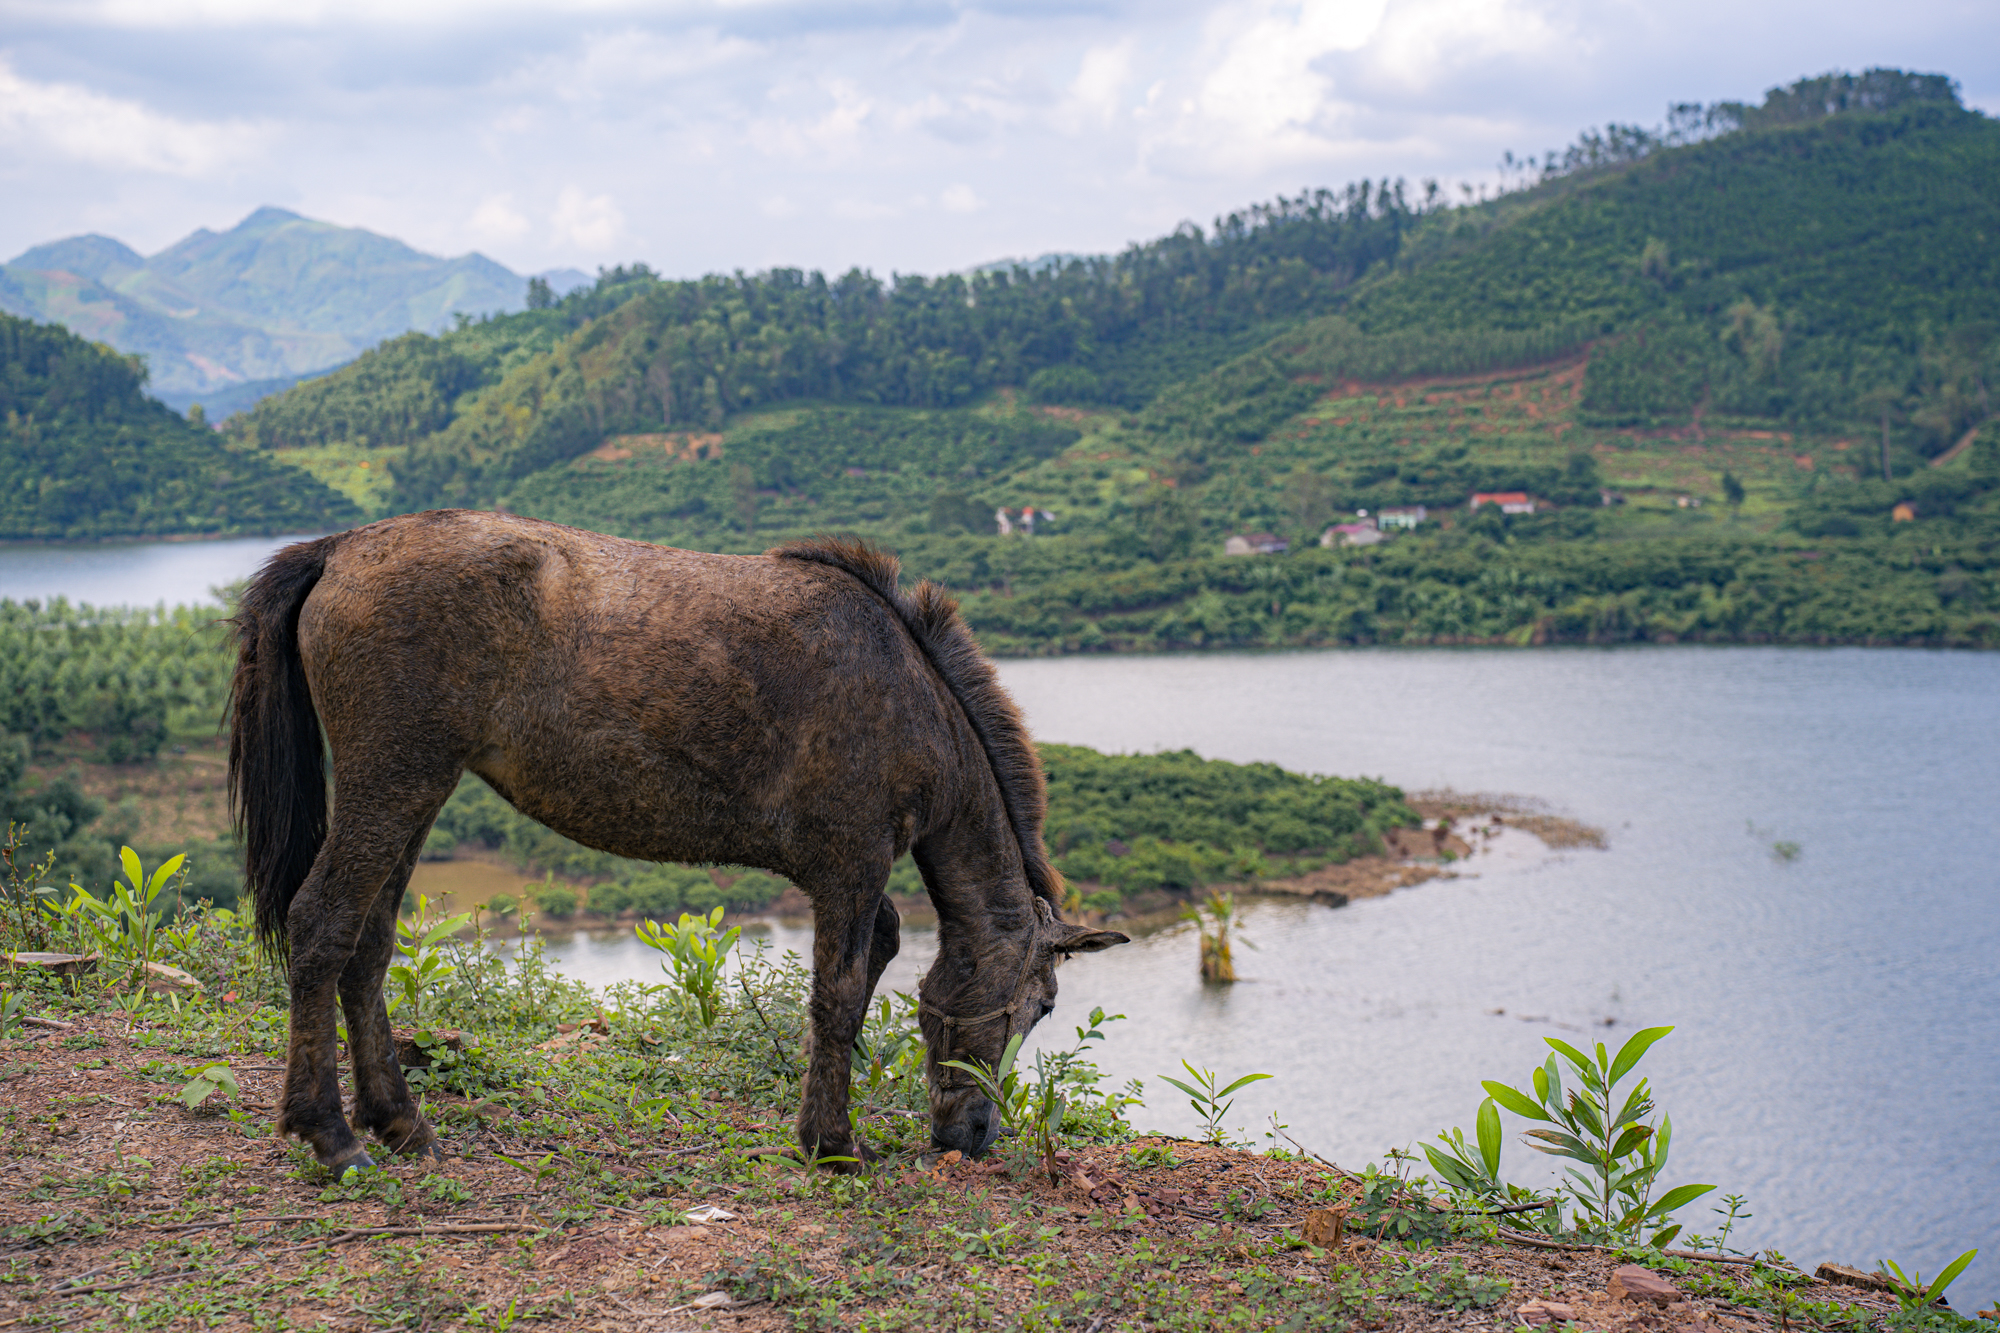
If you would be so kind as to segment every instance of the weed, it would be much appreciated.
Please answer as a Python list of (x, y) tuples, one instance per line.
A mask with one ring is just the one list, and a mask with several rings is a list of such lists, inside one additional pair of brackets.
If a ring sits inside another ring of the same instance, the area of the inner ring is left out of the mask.
[[(1233, 963), (1231, 933), (1236, 914), (1233, 894), (1212, 891), (1203, 904), (1182, 907), (1181, 919), (1195, 922), (1199, 930), (1200, 952), (1200, 974), (1203, 982), (1232, 984), (1236, 979)], [(1248, 940), (1239, 940), (1247, 947), (1255, 948)]]
[(183, 1104), (191, 1110), (201, 1105), (218, 1091), (232, 1099), (238, 1096), (240, 1087), (227, 1061), (218, 1061), (202, 1065), (187, 1071), (191, 1076), (178, 1095)]
[(1903, 1312), (1919, 1311), (1940, 1301), (1946, 1290), (1976, 1257), (1979, 1250), (1974, 1249), (1961, 1254), (1928, 1283), (1913, 1268), (1908, 1275), (1893, 1261), (1884, 1261), (1879, 1265)]
[(722, 975), (727, 957), (738, 942), (741, 927), (732, 927), (725, 932), (718, 930), (725, 910), (719, 904), (711, 913), (700, 915), (682, 913), (672, 927), (653, 920), (641, 921), (634, 930), (643, 943), (667, 955), (661, 967), (668, 970), (684, 996), (695, 1005), (704, 1028), (714, 1028), (721, 1009)]
[(410, 919), (398, 918), (396, 948), (404, 960), (393, 964), (386, 970), (393, 987), (386, 995), (388, 1010), (394, 1015), (405, 1003), (410, 1007), (412, 1022), (422, 1023), (422, 994), (459, 970), (457, 965), (446, 960), (443, 951), (444, 942), (474, 919), (471, 911), (433, 920), (428, 895), (418, 895), (416, 914)]
[(1205, 1141), (1217, 1145), (1224, 1144), (1224, 1133), (1221, 1122), (1233, 1105), (1233, 1101), (1222, 1100), (1253, 1082), (1274, 1077), (1264, 1073), (1247, 1074), (1218, 1089), (1219, 1077), (1207, 1068), (1198, 1069), (1184, 1059), (1183, 1066), (1193, 1080), (1193, 1084), (1165, 1075), (1159, 1075), (1162, 1079), (1190, 1097), (1190, 1105), (1203, 1120)]

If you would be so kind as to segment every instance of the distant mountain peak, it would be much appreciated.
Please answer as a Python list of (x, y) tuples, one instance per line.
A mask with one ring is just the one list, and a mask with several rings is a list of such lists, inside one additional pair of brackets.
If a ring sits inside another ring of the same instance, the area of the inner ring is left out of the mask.
[(121, 274), (144, 267), (144, 258), (118, 240), (97, 234), (84, 234), (34, 247), (7, 263), (11, 266), (36, 271), (63, 271), (100, 281), (113, 280)]
[[(258, 208), (242, 220), (232, 231), (240, 233), (274, 229), (292, 223), (313, 221), (292, 211), (274, 206), (266, 205)], [(334, 224), (319, 224), (330, 226)]]

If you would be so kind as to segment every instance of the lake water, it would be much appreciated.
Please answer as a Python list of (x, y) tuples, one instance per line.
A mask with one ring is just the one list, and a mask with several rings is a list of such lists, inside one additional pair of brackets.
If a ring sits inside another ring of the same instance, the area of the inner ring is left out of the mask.
[[(1473, 1120), (1483, 1078), (1522, 1082), (1550, 1036), (1615, 1042), (1643, 1025), (1677, 1025), (1641, 1066), (1676, 1126), (1670, 1181), (1708, 1180), (1750, 1198), (1738, 1244), (1779, 1249), (1801, 1263), (1898, 1261), (1930, 1273), (1969, 1246), (1983, 1255), (1953, 1291), (1962, 1312), (2000, 1298), (2000, 900), (1987, 839), (2000, 776), (2000, 656), (1893, 650), (1643, 648), (1622, 650), (1378, 651), (1021, 661), (1000, 668), (1038, 737), (1121, 752), (1190, 747), (1212, 757), (1387, 779), (1404, 787), (1529, 794), (1608, 832), (1609, 850), (1572, 852), (1526, 866), (1506, 862), (1345, 908), (1262, 902), (1247, 909), (1235, 988), (1201, 987), (1191, 937), (1174, 927), (1064, 968), (1060, 1007), (1038, 1035), (1057, 1045), (1095, 1004), (1134, 1016), (1109, 1028), (1100, 1061), (1112, 1081), (1147, 1080), (1142, 1126), (1188, 1132), (1194, 1117), (1158, 1078), (1186, 1059), (1224, 1074), (1274, 1073), (1243, 1092), (1230, 1122), (1258, 1139), (1271, 1113), (1314, 1150), (1354, 1166)], [(204, 600), (208, 586), (246, 575), (280, 540), (103, 548), (0, 548), (0, 596), (140, 603)], [(553, 946), (571, 972), (597, 982), (658, 972), (627, 940), (581, 937)], [(932, 937), (914, 930), (886, 984), (907, 989), (928, 962)], [(1545, 1180), (1544, 1160), (1517, 1141), (1511, 1116), (1505, 1173)], [(773, 942), (805, 952), (809, 932), (778, 924)], [(1683, 1217), (1708, 1231), (1710, 1196)], [(1779, 840), (1802, 849), (1790, 862), (1772, 852)]]
[(0, 545), (0, 599), (47, 601), (60, 595), (74, 604), (150, 607), (159, 604), (213, 603), (220, 600), (209, 591), (250, 575), (278, 548), (314, 534), (210, 541), (109, 543), (98, 544), (14, 543)]

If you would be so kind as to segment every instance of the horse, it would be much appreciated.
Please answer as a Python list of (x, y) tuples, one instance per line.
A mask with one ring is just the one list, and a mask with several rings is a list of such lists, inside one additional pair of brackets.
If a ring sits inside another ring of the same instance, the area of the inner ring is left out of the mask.
[[(873, 1158), (848, 1124), (850, 1056), (877, 981), (899, 947), (899, 916), (883, 891), (894, 862), (910, 851), (939, 915), (939, 955), (919, 988), (934, 1145), (980, 1156), (1001, 1132), (1000, 1111), (947, 1060), (999, 1061), (1009, 1037), (1027, 1032), (1054, 1008), (1058, 960), (1129, 941), (1061, 920), (1062, 881), (1044, 850), (1045, 780), (1023, 722), (945, 591), (927, 582), (904, 592), (896, 558), (861, 542), (816, 538), (748, 556), (687, 552), (502, 513), (439, 509), (283, 547), (254, 576), (232, 620), (239, 650), (231, 686), (228, 791), (259, 935), (286, 972), (292, 1005), (280, 1125), (333, 1171), (374, 1164), (356, 1129), (394, 1152), (441, 1155), (395, 1057), (383, 990), (404, 891), (434, 818), (468, 769), (527, 816), (586, 846), (638, 860), (752, 865), (790, 878), (811, 901), (815, 925), (805, 1074), (796, 1134), (810, 1158)], [(354, 1084), (353, 1124), (343, 1117), (336, 1049), (335, 998), (346, 1021)]]

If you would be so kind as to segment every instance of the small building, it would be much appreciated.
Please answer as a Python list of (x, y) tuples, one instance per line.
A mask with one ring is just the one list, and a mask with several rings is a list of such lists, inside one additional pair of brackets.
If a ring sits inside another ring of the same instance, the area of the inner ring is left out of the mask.
[(1524, 492), (1505, 492), (1501, 493), (1476, 493), (1472, 495), (1469, 508), (1475, 511), (1486, 503), (1498, 506), (1503, 514), (1534, 514), (1537, 509), (1537, 502)]
[(1363, 521), (1329, 526), (1320, 534), (1319, 545), (1329, 548), (1343, 546), (1367, 546), (1387, 540), (1387, 534), (1372, 524)]
[(1911, 522), (1917, 518), (1917, 511), (1914, 503), (1907, 501), (1897, 503), (1893, 508), (1891, 517), (1893, 522)]
[(1380, 511), (1375, 521), (1375, 526), (1382, 530), (1395, 529), (1413, 530), (1427, 518), (1427, 510), (1425, 506), (1414, 506), (1386, 508)]
[(1274, 555), (1286, 553), (1290, 545), (1285, 539), (1269, 533), (1233, 534), (1224, 541), (1224, 555)]

